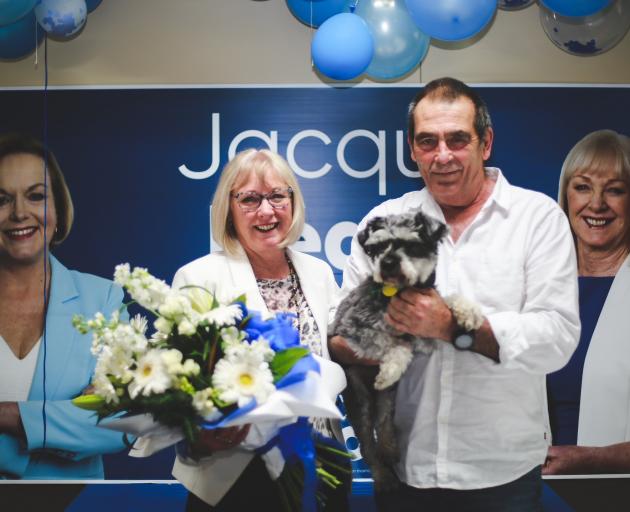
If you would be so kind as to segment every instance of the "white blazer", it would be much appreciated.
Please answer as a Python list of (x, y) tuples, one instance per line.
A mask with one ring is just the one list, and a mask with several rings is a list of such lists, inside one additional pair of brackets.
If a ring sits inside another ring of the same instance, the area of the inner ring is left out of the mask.
[[(234, 298), (241, 294), (246, 294), (248, 308), (263, 312), (269, 312), (259, 291), (251, 265), (245, 255), (232, 257), (222, 251), (204, 256), (184, 266), (176, 272), (173, 282), (174, 289), (190, 284), (204, 286), (211, 291), (215, 291), (219, 297)], [(210, 505), (218, 503), (235, 482), (253, 457), (253, 452), (237, 448), (219, 452), (196, 463), (176, 459), (172, 474), (188, 490)], [(327, 343), (327, 329), (332, 308), (339, 290), (330, 267), (327, 263), (315, 257), (288, 249), (288, 253), (298, 275), (301, 287), (321, 334), (323, 357), (329, 358)]]
[(616, 274), (593, 333), (584, 364), (578, 428), (578, 445), (591, 446), (604, 446), (630, 440), (630, 256), (628, 256)]

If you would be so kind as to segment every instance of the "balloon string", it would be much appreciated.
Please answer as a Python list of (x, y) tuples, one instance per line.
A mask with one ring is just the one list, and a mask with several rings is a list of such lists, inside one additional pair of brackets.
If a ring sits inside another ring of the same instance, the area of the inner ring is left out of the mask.
[[(313, 0), (311, 0), (310, 3), (310, 23), (309, 23), (311, 35), (311, 46), (314, 37), (313, 16)], [(314, 69), (314, 62), (311, 53), (311, 68)]]
[[(44, 36), (44, 87), (43, 108), (44, 112), (43, 127), (44, 132), (43, 136), (44, 142), (44, 188), (45, 192), (44, 199), (44, 233), (47, 233), (48, 191), (48, 161), (49, 157), (48, 136), (48, 56), (47, 33)], [(48, 244), (44, 242), (44, 291), (43, 295), (44, 305), (44, 321), (42, 341), (43, 343), (43, 369), (42, 373), (43, 387), (42, 415), (43, 423), (43, 436), (42, 449), (46, 449), (47, 439), (47, 415), (46, 411), (47, 399), (46, 384), (47, 354), (47, 308), (48, 300), (46, 284), (47, 283), (48, 261)]]
[(353, 4), (351, 5), (350, 6), (350, 13), (354, 13), (359, 1), (360, 0), (355, 0)]
[(38, 23), (36, 18), (35, 20), (35, 59), (34, 66), (38, 66)]

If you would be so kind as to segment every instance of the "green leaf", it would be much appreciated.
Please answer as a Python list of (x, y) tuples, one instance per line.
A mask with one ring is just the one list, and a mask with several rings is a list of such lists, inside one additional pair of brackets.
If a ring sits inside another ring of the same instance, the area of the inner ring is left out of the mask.
[(305, 347), (293, 347), (283, 351), (277, 352), (270, 364), (271, 371), (274, 377), (274, 382), (276, 382), (286, 375), (290, 371), (297, 361), (309, 354), (309, 349)]
[(72, 403), (76, 406), (88, 410), (97, 411), (105, 405), (105, 401), (103, 397), (93, 394), (88, 395), (82, 395), (77, 397), (72, 400)]

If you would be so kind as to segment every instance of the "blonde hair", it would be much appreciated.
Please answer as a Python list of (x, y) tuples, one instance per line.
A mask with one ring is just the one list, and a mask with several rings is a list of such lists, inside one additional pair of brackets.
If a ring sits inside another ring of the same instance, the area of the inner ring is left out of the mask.
[(577, 171), (587, 171), (612, 170), (624, 181), (630, 185), (630, 138), (611, 130), (599, 130), (588, 134), (583, 138), (570, 150), (565, 159), (560, 173), (558, 202), (568, 217), (567, 191), (569, 182)]
[(293, 172), (284, 158), (268, 149), (249, 149), (238, 153), (223, 168), (213, 199), (211, 217), (212, 237), (229, 255), (234, 256), (242, 252), (232, 220), (230, 207), (231, 195), (236, 184), (245, 180), (251, 173), (255, 173), (263, 182), (268, 173), (275, 173), (293, 190), (292, 197), (292, 222), (284, 240), (280, 243), (280, 247), (286, 247), (298, 240), (304, 228), (305, 216), (305, 208), (303, 196), (298, 183)]

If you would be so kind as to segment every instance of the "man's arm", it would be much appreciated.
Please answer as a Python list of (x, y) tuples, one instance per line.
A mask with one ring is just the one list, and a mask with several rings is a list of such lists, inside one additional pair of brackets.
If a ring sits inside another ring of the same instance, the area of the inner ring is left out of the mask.
[[(400, 332), (405, 332), (419, 337), (437, 339), (452, 343), (459, 329), (452, 312), (440, 295), (435, 289), (420, 290), (416, 289), (406, 289), (392, 299), (385, 317), (386, 321)], [(499, 345), (493, 333), (489, 321), (484, 318), (483, 324), (475, 331), (473, 344), (470, 350), (499, 362)]]

